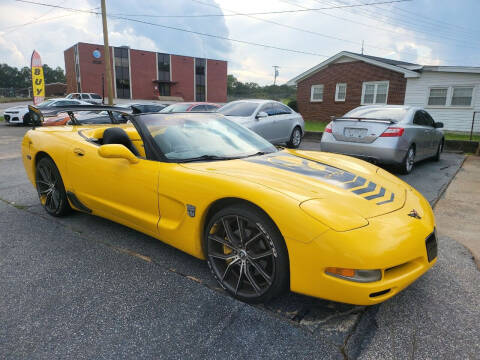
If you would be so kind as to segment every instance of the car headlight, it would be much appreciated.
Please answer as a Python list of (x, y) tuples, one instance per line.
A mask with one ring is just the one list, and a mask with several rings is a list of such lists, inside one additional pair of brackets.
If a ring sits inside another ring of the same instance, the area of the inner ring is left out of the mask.
[(373, 282), (381, 280), (382, 275), (381, 270), (366, 270), (352, 269), (333, 267), (329, 267), (325, 269), (325, 273), (332, 276), (351, 281), (364, 283)]
[(345, 206), (339, 203), (332, 203), (332, 201), (327, 199), (312, 199), (304, 201), (300, 204), (300, 208), (308, 214), (325, 225), (336, 231), (348, 231), (368, 225), (369, 223), (365, 218), (352, 211), (350, 207)]

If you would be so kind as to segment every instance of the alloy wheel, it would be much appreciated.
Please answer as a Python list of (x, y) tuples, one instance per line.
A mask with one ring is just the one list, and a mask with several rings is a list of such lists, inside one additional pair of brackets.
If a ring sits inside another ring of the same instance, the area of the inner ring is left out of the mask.
[(409, 172), (412, 170), (414, 163), (415, 152), (414, 152), (413, 148), (410, 148), (408, 151), (406, 163), (406, 168), (408, 173)]
[(261, 225), (245, 217), (236, 215), (226, 215), (218, 219), (209, 229), (207, 241), (207, 252), (209, 263), (216, 278), (222, 286), (237, 296), (248, 298), (256, 298), (266, 293), (273, 284), (276, 268), (275, 264), (276, 250), (272, 241)]
[(36, 177), (37, 189), (42, 205), (46, 208), (48, 212), (53, 213), (57, 212), (60, 208), (62, 204), (61, 195), (59, 187), (59, 179), (56, 174), (53, 168), (47, 163), (40, 163), (37, 168), (37, 172)]
[(299, 129), (297, 128), (295, 128), (292, 137), (292, 142), (293, 146), (298, 147), (301, 141), (301, 133)]

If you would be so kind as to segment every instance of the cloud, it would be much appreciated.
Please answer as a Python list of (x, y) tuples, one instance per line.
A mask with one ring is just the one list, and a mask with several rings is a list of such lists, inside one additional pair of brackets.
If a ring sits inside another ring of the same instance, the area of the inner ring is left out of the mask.
[[(432, 0), (417, 0), (414, 4), (406, 3), (401, 5), (315, 11), (291, 14), (259, 15), (255, 17), (282, 24), (281, 26), (245, 16), (196, 18), (160, 18), (140, 16), (133, 17), (141, 21), (242, 40), (325, 55), (319, 56), (294, 53), (243, 44), (116, 18), (109, 18), (110, 44), (114, 46), (128, 45), (133, 48), (178, 54), (228, 60), (228, 71), (241, 80), (269, 84), (273, 82), (273, 65), (280, 66), (279, 84), (284, 82), (342, 50), (360, 52), (363, 40), (366, 54), (425, 64), (476, 65), (480, 64), (480, 54), (475, 48), (475, 32), (463, 36), (469, 27), (476, 27), (475, 13), (468, 10), (469, 6), (480, 8), (480, 3), (469, 0), (469, 5), (461, 9), (452, 3), (447, 17)], [(15, 2), (2, 5), (0, 16), (0, 61), (17, 66), (27, 66), (33, 49), (39, 50), (44, 62), (52, 66), (64, 66), (63, 51), (77, 42), (103, 43), (102, 24), (99, 16), (79, 13), (72, 14), (63, 10), (53, 10), (37, 23), (10, 31), (6, 27), (34, 19), (50, 10), (44, 7)], [(125, 16), (155, 14), (161, 15), (230, 14), (232, 10), (238, 12), (256, 12), (293, 9), (323, 7), (348, 3), (340, 0), (325, 1), (301, 0), (223, 0), (216, 2), (212, 0), (145, 0), (138, 2), (127, 0), (107, 1), (109, 15)], [(64, 5), (82, 9), (90, 9), (99, 5), (97, 0), (64, 1)], [(409, 15), (402, 9), (439, 18), (444, 22), (458, 21), (462, 26), (441, 24), (431, 19)], [(54, 20), (45, 21), (57, 16), (67, 16)], [(45, 0), (57, 5), (59, 0)], [(300, 31), (293, 28), (305, 29)]]

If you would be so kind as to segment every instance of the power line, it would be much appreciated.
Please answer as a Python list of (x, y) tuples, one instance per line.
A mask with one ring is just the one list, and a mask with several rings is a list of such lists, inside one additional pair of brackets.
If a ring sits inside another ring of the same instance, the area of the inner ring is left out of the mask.
[(385, 1), (369, 3), (354, 4), (342, 5), (338, 5), (326, 7), (316, 8), (306, 8), (291, 10), (270, 11), (266, 12), (239, 13), (225, 14), (203, 14), (181, 15), (165, 15), (143, 14), (111, 14), (114, 15), (120, 16), (139, 17), (169, 18), (192, 18), (215, 17), (249, 16), (254, 15), (273, 15), (277, 14), (300, 13), (310, 12), (314, 11), (334, 9), (349, 8), (363, 7), (375, 5), (381, 5), (398, 3), (409, 2), (413, 0), (392, 0), (390, 1)]
[[(409, 28), (409, 30), (414, 30), (419, 33), (427, 35), (428, 37), (416, 35), (419, 39), (435, 43), (444, 44), (446, 40), (454, 41), (458, 47), (461, 42), (463, 47), (470, 48), (477, 48), (477, 46), (470, 46), (471, 43), (478, 40), (475, 38), (470, 39), (457, 38), (451, 37), (449, 31), (445, 34), (437, 34), (443, 29), (436, 28), (434, 29), (435, 33), (431, 33), (424, 29), (419, 28), (419, 24), (414, 21), (409, 21), (410, 19), (399, 18), (393, 17), (383, 13), (376, 12), (359, 7), (358, 11), (362, 12), (364, 18), (369, 18), (377, 22), (384, 23), (387, 21), (380, 19), (382, 18), (403, 24)], [(386, 28), (363, 23), (359, 21), (344, 18), (330, 14), (322, 13), (328, 16), (339, 18), (350, 22), (360, 24), (372, 28), (371, 27), (392, 33), (392, 30)], [(329, 4), (335, 4), (340, 3), (345, 4), (345, 2), (338, 0), (334, 3), (328, 1)], [(348, 8), (344, 10), (347, 11), (358, 16), (353, 10)], [(431, 39), (431, 37), (441, 39), (437, 40)], [(295, 4), (297, 6), (302, 7), (301, 5)], [(463, 37), (466, 35), (460, 35)], [(317, 2), (321, 1), (315, 0)]]
[[(327, 58), (330, 56), (312, 52), (292, 49), (280, 47), (272, 45), (264, 44), (248, 41), (230, 38), (228, 37), (200, 32), (176, 27), (159, 24), (141, 20), (128, 18), (122, 16), (108, 15), (109, 18), (117, 19), (139, 23), (155, 26), (163, 28), (182, 32), (189, 33), (211, 38), (216, 38), (228, 41), (244, 44), (261, 47), (289, 52), (322, 57)], [(94, 14), (96, 15), (101, 13), (89, 10), (76, 9), (63, 7), (61, 7), (65, 10), (86, 13)], [(21, 2), (50, 7), (58, 7), (53, 5), (43, 3), (24, 0), (15, 0)]]

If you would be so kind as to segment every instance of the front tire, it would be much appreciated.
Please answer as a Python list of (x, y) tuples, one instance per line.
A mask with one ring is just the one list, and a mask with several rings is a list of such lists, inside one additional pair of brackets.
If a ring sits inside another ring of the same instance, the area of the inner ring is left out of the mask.
[(409, 174), (412, 170), (414, 165), (415, 159), (415, 149), (413, 145), (409, 147), (409, 148), (402, 163), (399, 167), (399, 172), (402, 174)]
[(31, 125), (31, 118), (29, 113), (26, 113), (23, 117), (23, 125), (26, 126)]
[(36, 184), (37, 190), (41, 204), (47, 212), (49, 214), (57, 217), (65, 215), (71, 211), (62, 179), (57, 167), (52, 159), (48, 157), (43, 157), (38, 162), (36, 168)]
[(289, 281), (289, 271), (287, 250), (283, 238), (273, 222), (260, 210), (252, 206), (244, 204), (237, 204), (225, 208), (216, 213), (207, 224), (204, 236), (204, 250), (208, 265), (218, 283), (235, 298), (248, 303), (254, 303), (265, 302), (278, 295), (287, 288)]
[(433, 160), (438, 162), (440, 159), (441, 154), (443, 150), (444, 140), (442, 139), (439, 144), (437, 150), (436, 154), (433, 158)]
[(300, 146), (302, 138), (302, 132), (300, 128), (298, 126), (294, 128), (291, 134), (290, 139), (287, 143), (287, 147), (296, 149), (297, 148)]

